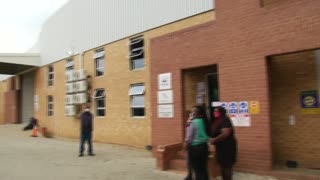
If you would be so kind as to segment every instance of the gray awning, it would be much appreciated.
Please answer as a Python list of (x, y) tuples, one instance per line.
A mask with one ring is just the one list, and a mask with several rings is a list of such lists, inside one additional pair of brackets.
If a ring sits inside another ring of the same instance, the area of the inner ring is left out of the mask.
[(13, 53), (9, 54), (7, 53), (3, 53), (1, 54), (0, 55), (0, 74), (14, 75), (17, 74), (27, 71), (40, 66), (40, 56), (39, 54), (19, 53)]

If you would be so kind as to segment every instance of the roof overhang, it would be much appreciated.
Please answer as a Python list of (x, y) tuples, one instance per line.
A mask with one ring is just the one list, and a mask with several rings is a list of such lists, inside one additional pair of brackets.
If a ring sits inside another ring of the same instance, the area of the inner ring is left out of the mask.
[(11, 75), (19, 74), (32, 69), (40, 66), (40, 56), (39, 54), (21, 53), (7, 54), (9, 53), (0, 53), (0, 74), (4, 74)]

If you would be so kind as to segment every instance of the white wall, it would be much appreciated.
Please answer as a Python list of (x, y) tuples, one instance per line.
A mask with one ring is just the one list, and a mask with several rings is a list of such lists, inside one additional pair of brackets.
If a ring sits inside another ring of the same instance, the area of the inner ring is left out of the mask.
[(127, 37), (135, 34), (191, 16), (214, 9), (214, 0), (72, 0), (50, 17), (44, 25), (40, 34), (38, 44), (42, 62), (42, 66), (64, 58), (68, 56), (67, 52), (71, 51), (75, 54)]

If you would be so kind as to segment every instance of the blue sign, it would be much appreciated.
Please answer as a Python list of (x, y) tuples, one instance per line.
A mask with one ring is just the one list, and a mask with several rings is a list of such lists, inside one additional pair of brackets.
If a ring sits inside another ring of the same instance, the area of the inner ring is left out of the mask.
[(241, 101), (239, 104), (239, 113), (249, 113), (248, 104), (248, 102), (246, 101)]
[(227, 103), (225, 102), (221, 102), (220, 106), (227, 110), (228, 108), (227, 107)]
[(229, 105), (229, 112), (228, 110), (229, 114), (233, 114), (238, 113), (238, 103), (236, 102), (230, 102)]
[(317, 108), (319, 107), (318, 96), (318, 92), (316, 91), (304, 91), (302, 92), (301, 93), (301, 107), (304, 108)]

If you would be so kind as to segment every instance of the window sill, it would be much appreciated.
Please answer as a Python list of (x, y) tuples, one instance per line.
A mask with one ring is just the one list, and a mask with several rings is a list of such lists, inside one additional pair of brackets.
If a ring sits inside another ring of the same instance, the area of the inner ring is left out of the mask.
[(131, 116), (132, 119), (145, 119), (147, 117), (143, 116)]
[(103, 119), (107, 116), (95, 116), (96, 119)]
[(104, 78), (105, 76), (106, 75), (103, 75), (99, 76), (95, 76), (95, 78)]
[(141, 68), (135, 69), (131, 69), (131, 71), (141, 71), (145, 70), (145, 67)]

